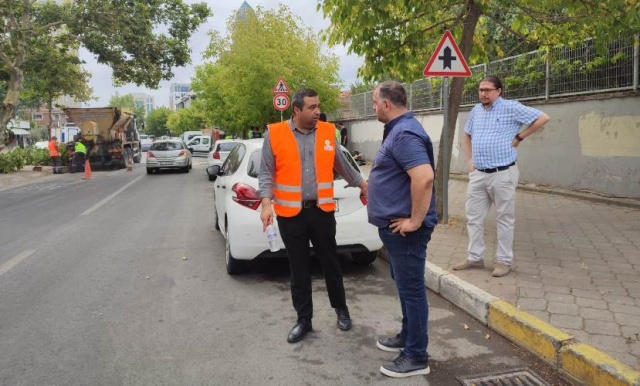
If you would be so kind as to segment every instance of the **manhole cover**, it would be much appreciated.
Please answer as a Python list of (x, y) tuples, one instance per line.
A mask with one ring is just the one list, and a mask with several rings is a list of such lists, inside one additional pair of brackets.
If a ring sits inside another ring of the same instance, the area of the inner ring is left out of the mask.
[(499, 373), (491, 373), (480, 375), (473, 375), (457, 378), (464, 386), (548, 386), (550, 385), (543, 380), (529, 369), (519, 369), (507, 372)]

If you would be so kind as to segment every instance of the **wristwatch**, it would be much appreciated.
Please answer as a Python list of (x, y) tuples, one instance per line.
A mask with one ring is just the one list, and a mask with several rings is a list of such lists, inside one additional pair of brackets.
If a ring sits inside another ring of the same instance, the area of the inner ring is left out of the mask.
[(520, 142), (524, 140), (524, 138), (523, 138), (518, 134), (520, 133), (516, 134), (515, 139), (516, 139)]

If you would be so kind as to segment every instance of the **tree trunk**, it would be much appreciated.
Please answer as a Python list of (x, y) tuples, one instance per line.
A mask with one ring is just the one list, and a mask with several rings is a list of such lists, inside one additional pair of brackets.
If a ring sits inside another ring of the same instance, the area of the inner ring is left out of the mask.
[(0, 144), (3, 144), (5, 140), (7, 124), (13, 116), (18, 102), (19, 95), (22, 90), (24, 78), (24, 72), (18, 65), (8, 68), (10, 75), (6, 95), (0, 107)]
[(27, 56), (25, 44), (27, 42), (18, 38), (15, 49), (15, 58), (12, 62), (7, 56), (2, 55), (2, 60), (6, 67), (9, 74), (9, 80), (5, 97), (0, 106), (0, 149), (5, 141), (6, 128), (9, 121), (14, 115), (20, 94), (23, 88), (24, 78), (24, 71), (23, 66)]
[[(454, 77), (451, 83), (449, 94), (448, 107), (448, 127), (443, 127), (443, 131), (440, 137), (435, 186), (436, 184), (436, 208), (439, 220), (443, 222), (443, 211), (444, 205), (443, 198), (441, 193), (444, 179), (443, 157), (444, 151), (444, 146), (447, 146), (448, 154), (451, 156), (459, 108), (462, 99), (464, 79), (460, 77)], [(473, 45), (473, 38), (476, 26), (481, 13), (480, 7), (472, 0), (468, 0), (466, 5), (467, 9), (467, 13), (464, 19), (463, 28), (463, 32), (459, 47), (464, 58), (468, 61), (469, 56)], [(445, 129), (448, 134), (448, 140), (445, 144), (444, 137)], [(451, 158), (448, 161), (450, 165)]]
[(48, 128), (49, 138), (51, 138), (52, 134), (52, 106), (53, 100), (52, 96), (49, 96), (48, 99), (47, 103), (48, 113)]

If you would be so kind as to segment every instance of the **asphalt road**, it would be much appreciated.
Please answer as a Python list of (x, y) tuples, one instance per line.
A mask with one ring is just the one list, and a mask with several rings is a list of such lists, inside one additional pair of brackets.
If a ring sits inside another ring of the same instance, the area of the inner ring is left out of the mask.
[(0, 191), (0, 385), (347, 385), (376, 384), (459, 386), (458, 376), (529, 367), (552, 385), (565, 385), (550, 369), (434, 294), (430, 294), (430, 348), (432, 375), (393, 381), (379, 373), (378, 367), (395, 356), (374, 348), (377, 335), (395, 333), (400, 323), (399, 303), (384, 260), (365, 268), (344, 261), (345, 285), (355, 328), (348, 332), (338, 331), (319, 271), (314, 282), (314, 331), (301, 344), (287, 344), (286, 336), (295, 319), (290, 300), (286, 260), (253, 263), (246, 275), (227, 276), (224, 265), (224, 238), (214, 229), (212, 184), (204, 173), (205, 158), (195, 158), (192, 173), (168, 172), (146, 176), (143, 165), (136, 165), (133, 171), (93, 172), (93, 179), (84, 182), (79, 174), (64, 174), (53, 180)]

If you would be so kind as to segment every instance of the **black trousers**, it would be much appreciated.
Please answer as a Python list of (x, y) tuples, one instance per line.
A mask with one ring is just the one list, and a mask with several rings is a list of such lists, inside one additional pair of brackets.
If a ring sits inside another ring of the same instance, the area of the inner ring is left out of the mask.
[(85, 154), (83, 153), (76, 152), (73, 157), (72, 162), (71, 171), (72, 173), (79, 172), (84, 172), (85, 156)]
[(313, 244), (317, 259), (321, 265), (325, 275), (325, 281), (331, 306), (335, 308), (347, 308), (341, 268), (337, 253), (336, 238), (336, 222), (333, 212), (325, 212), (316, 206), (309, 208), (303, 208), (299, 214), (293, 217), (278, 217), (278, 222), (280, 234), (287, 250), (291, 274), (291, 290), (293, 306), (297, 313), (298, 320), (312, 320), (313, 314), (311, 272), (311, 258), (309, 240)]

